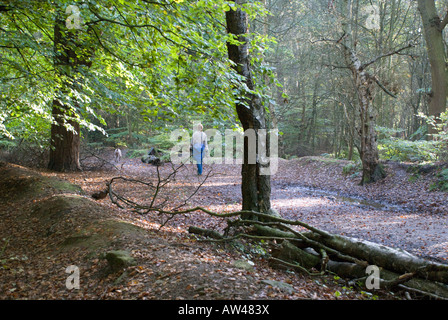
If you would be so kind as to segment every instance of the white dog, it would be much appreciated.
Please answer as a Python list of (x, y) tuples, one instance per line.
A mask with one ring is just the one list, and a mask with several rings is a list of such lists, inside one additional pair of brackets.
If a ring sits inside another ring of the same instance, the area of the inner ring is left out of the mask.
[(118, 147), (114, 152), (115, 162), (119, 162), (121, 160), (122, 154), (121, 150)]

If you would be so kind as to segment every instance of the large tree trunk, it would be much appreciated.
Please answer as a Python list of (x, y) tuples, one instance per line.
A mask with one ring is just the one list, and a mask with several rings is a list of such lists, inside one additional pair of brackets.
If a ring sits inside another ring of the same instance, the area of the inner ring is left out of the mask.
[(81, 50), (84, 46), (80, 45), (78, 30), (69, 30), (66, 25), (62, 15), (58, 15), (55, 21), (54, 30), (54, 62), (56, 77), (59, 81), (59, 87), (56, 88), (55, 97), (53, 101), (52, 113), (53, 121), (51, 128), (51, 143), (50, 156), (48, 168), (55, 171), (72, 171), (81, 170), (79, 159), (80, 143), (80, 127), (76, 110), (79, 106), (73, 96), (71, 104), (67, 102), (67, 97), (70, 91), (75, 89), (80, 90), (81, 84), (73, 76), (79, 66), (85, 66), (89, 67), (92, 63), (89, 61), (90, 55)]
[[(426, 42), (429, 61), (431, 69), (432, 89), (430, 96), (429, 109), (429, 115), (437, 117), (446, 110), (446, 106), (448, 90), (448, 70), (446, 62), (446, 58), (445, 46), (443, 38), (443, 31), (448, 21), (446, 17), (442, 22), (436, 11), (435, 0), (418, 0), (418, 7), (422, 19), (425, 38)], [(434, 128), (430, 128), (429, 133), (435, 133)]]
[[(260, 174), (261, 165), (258, 155), (255, 158), (257, 163), (249, 163), (248, 146), (249, 141), (245, 138), (244, 145), (244, 154), (242, 168), (242, 204), (243, 210), (248, 210), (267, 213), (270, 209), (270, 176)], [(227, 31), (243, 44), (237, 45), (229, 43), (227, 45), (229, 58), (235, 63), (234, 69), (241, 75), (244, 76), (244, 82), (251, 91), (254, 87), (250, 66), (249, 49), (246, 34), (248, 30), (248, 17), (246, 13), (239, 8), (235, 10), (230, 9), (226, 14)], [(245, 102), (249, 107), (241, 103), (236, 104), (236, 110), (240, 121), (245, 131), (251, 129), (255, 131), (257, 146), (260, 138), (258, 130), (267, 128), (264, 108), (259, 98), (251, 94), (247, 94), (245, 98)], [(240, 5), (240, 0), (233, 1), (236, 5)], [(269, 152), (268, 138), (266, 140), (267, 146), (266, 150)]]
[[(54, 121), (51, 127), (51, 139), (50, 160), (48, 165), (48, 169), (61, 172), (68, 171), (74, 171), (81, 170), (79, 159), (80, 136), (79, 135), (80, 129), (79, 122), (70, 120), (65, 121), (66, 116), (71, 112), (69, 107), (67, 107), (57, 99), (53, 99), (53, 105), (52, 114)], [(72, 130), (67, 129), (67, 125), (71, 126)]]

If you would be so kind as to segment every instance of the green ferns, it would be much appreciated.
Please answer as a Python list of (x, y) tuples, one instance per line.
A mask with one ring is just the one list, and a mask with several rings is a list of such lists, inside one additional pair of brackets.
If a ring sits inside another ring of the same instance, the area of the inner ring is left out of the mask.
[(414, 141), (402, 139), (397, 137), (403, 130), (399, 130), (382, 127), (377, 127), (379, 137), (378, 142), (378, 147), (381, 159), (388, 160), (406, 162), (415, 162), (436, 161), (438, 157), (437, 143), (433, 141), (419, 140)]
[(447, 192), (448, 190), (448, 168), (446, 168), (438, 173), (437, 176), (437, 181), (430, 185), (430, 191), (442, 191)]

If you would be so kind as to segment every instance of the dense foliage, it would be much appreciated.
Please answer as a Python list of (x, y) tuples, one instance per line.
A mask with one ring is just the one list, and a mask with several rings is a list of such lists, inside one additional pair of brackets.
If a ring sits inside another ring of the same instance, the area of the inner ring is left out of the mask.
[[(71, 1), (48, 1), (37, 2), (15, 1), (0, 5), (1, 38), (0, 48), (2, 57), (1, 72), (0, 128), (3, 146), (11, 146), (11, 139), (18, 138), (31, 139), (45, 147), (49, 138), (49, 127), (51, 123), (51, 103), (65, 82), (75, 83), (59, 99), (71, 107), (71, 113), (66, 116), (77, 120), (83, 129), (83, 134), (93, 140), (107, 142), (106, 132), (113, 144), (147, 142), (146, 137), (161, 133), (165, 129), (182, 127), (191, 128), (194, 120), (204, 121), (209, 126), (235, 125), (235, 99), (244, 93), (245, 88), (238, 85), (241, 79), (230, 67), (231, 63), (227, 58), (227, 42), (235, 41), (225, 31), (224, 11), (237, 9), (224, 1), (93, 1), (76, 1), (74, 9), (69, 9)], [(69, 31), (76, 35), (76, 59), (87, 56), (91, 63), (87, 67), (79, 64), (74, 71), (57, 70), (54, 33), (55, 21), (58, 16), (65, 18)], [(259, 35), (253, 35), (251, 45), (254, 61), (261, 76), (270, 72), (262, 63), (266, 39)], [(254, 17), (265, 13), (256, 5), (247, 4), (243, 8)], [(259, 81), (255, 94), (265, 97), (263, 82)]]
[[(336, 157), (354, 159), (358, 158), (360, 119), (358, 112), (359, 101), (349, 69), (345, 62), (342, 50), (335, 43), (345, 32), (347, 45), (351, 47), (363, 62), (376, 60), (365, 69), (378, 80), (382, 87), (375, 85), (373, 93), (373, 116), (378, 127), (381, 158), (411, 161), (434, 161), (441, 158), (440, 148), (435, 146), (427, 135), (430, 126), (419, 114), (429, 115), (429, 100), (432, 92), (430, 68), (421, 19), (416, 1), (363, 1), (323, 1), (266, 1), (267, 8), (272, 14), (262, 23), (257, 23), (257, 29), (266, 29), (268, 34), (276, 37), (277, 42), (267, 59), (275, 67), (278, 80), (283, 86), (274, 90), (274, 98), (277, 102), (276, 119), (280, 130), (284, 133), (282, 137), (281, 154), (285, 157), (310, 155), (331, 154)], [(446, 5), (436, 1), (437, 9), (442, 19), (446, 14)], [(396, 54), (386, 55), (407, 46), (410, 47)], [(445, 133), (439, 125), (440, 134)], [(382, 54), (387, 56), (377, 60)]]
[[(192, 129), (193, 122), (201, 121), (206, 128), (239, 127), (234, 107), (248, 91), (261, 98), (269, 116), (270, 126), (280, 129), (280, 157), (289, 157), (327, 153), (340, 158), (356, 159), (359, 155), (359, 131), (358, 98), (340, 49), (331, 42), (349, 30), (353, 47), (364, 62), (410, 44), (409, 49), (378, 60), (366, 68), (384, 88), (375, 88), (373, 103), (381, 158), (403, 161), (437, 161), (446, 158), (446, 116), (435, 123), (428, 113), (428, 100), (431, 93), (431, 76), (422, 24), (416, 2), (395, 0), (327, 1), (250, 1), (241, 6), (250, 16), (250, 54), (256, 88), (250, 91), (235, 71), (227, 56), (227, 43), (238, 43), (226, 32), (225, 11), (237, 9), (235, 3), (222, 0), (94, 1), (45, 0), (41, 1), (14, 0), (0, 2), (0, 147), (6, 150), (20, 146), (34, 147), (42, 152), (49, 148), (52, 104), (55, 98), (70, 106), (65, 121), (74, 120), (80, 123), (83, 142), (112, 146), (118, 145), (139, 149), (154, 145), (169, 147), (169, 131), (178, 128)], [(54, 34), (57, 17), (65, 21), (74, 40), (75, 59), (89, 61), (86, 65), (80, 63), (70, 71), (58, 68)], [(438, 127), (437, 142), (428, 141), (428, 128)], [(436, 2), (442, 17), (445, 7)]]

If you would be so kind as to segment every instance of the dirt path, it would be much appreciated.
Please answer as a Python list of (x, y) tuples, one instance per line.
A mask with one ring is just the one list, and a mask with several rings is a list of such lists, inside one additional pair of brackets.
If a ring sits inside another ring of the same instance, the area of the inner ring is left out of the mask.
[[(272, 205), (284, 218), (301, 220), (314, 226), (328, 231), (359, 238), (406, 250), (414, 254), (441, 261), (448, 260), (448, 195), (443, 192), (428, 192), (429, 186), (434, 177), (428, 174), (412, 181), (411, 176), (404, 166), (396, 163), (386, 163), (387, 178), (378, 183), (366, 186), (359, 186), (359, 177), (355, 174), (343, 174), (343, 167), (351, 162), (315, 157), (306, 157), (288, 161), (280, 159), (278, 173), (272, 177)], [(188, 203), (192, 206), (199, 205), (215, 211), (236, 211), (240, 209), (241, 200), (240, 167), (233, 165), (206, 166), (205, 170), (212, 170), (212, 174), (198, 193)], [(122, 167), (125, 173), (132, 176), (155, 176), (154, 167), (143, 164), (137, 159), (127, 159)], [(219, 229), (224, 225), (218, 225), (202, 214), (199, 222), (195, 217), (178, 218), (171, 224), (181, 228), (188, 228), (190, 224)], [(196, 176), (194, 166), (190, 165), (179, 172), (178, 180), (196, 185), (202, 182), (201, 178)]]
[(410, 211), (406, 208), (401, 208), (395, 205), (389, 206), (383, 202), (375, 202), (352, 198), (346, 196), (340, 197), (332, 191), (327, 194), (321, 190), (313, 190), (305, 187), (277, 185), (273, 189), (272, 205), (280, 212), (282, 216), (289, 219), (300, 220), (314, 226), (330, 232), (363, 239), (393, 247), (406, 250), (414, 254), (443, 261), (448, 259), (448, 218), (446, 214), (432, 214), (416, 211)]
[[(260, 252), (203, 242), (188, 234), (187, 230), (190, 225), (221, 230), (226, 226), (224, 222), (199, 213), (176, 217), (159, 230), (161, 220), (157, 215), (139, 216), (114, 206), (108, 198), (89, 204), (83, 212), (75, 202), (62, 213), (66, 218), (60, 226), (51, 219), (41, 220), (36, 214), (45, 214), (46, 210), (39, 210), (39, 202), (48, 203), (54, 192), (43, 184), (39, 185), (44, 197), (36, 202), (32, 197), (15, 198), (19, 193), (13, 190), (26, 187), (20, 176), (12, 190), (9, 178), (2, 176), (4, 186), (9, 188), (8, 194), (2, 194), (3, 200), (0, 204), (0, 238), (1, 242), (0, 297), (7, 299), (258, 299), (362, 299), (371, 297), (338, 284), (331, 276), (318, 279), (271, 269)], [(272, 177), (272, 205), (284, 218), (299, 219), (328, 231), (350, 235), (404, 249), (420, 255), (447, 260), (447, 206), (446, 193), (426, 192), (430, 177), (409, 183), (406, 171), (394, 175), (394, 168), (388, 168), (390, 173), (387, 179), (378, 184), (365, 187), (358, 186), (356, 177), (342, 175), (342, 168), (347, 162), (316, 159), (281, 161), (278, 174)], [(200, 190), (187, 204), (191, 206), (199, 205), (218, 212), (238, 211), (241, 204), (240, 167), (227, 166), (213, 166), (213, 173)], [(44, 176), (62, 178), (80, 186), (85, 197), (91, 202), (89, 195), (105, 188), (105, 182), (118, 175), (142, 179), (156, 179), (156, 167), (142, 163), (139, 159), (126, 159), (121, 164), (107, 170), (62, 174), (40, 171)], [(106, 273), (106, 261), (88, 249), (77, 247), (60, 249), (62, 243), (93, 238), (102, 231), (107, 236), (106, 245), (102, 250), (128, 249), (137, 260), (137, 265), (129, 268), (125, 277), (120, 281), (120, 275)], [(168, 195), (170, 201), (178, 201), (202, 182), (192, 165), (180, 170)], [(65, 287), (66, 267), (73, 263), (83, 270), (81, 291), (68, 291)], [(148, 196), (146, 191), (130, 183), (124, 183), (121, 187), (134, 201), (144, 201)], [(120, 223), (113, 223), (114, 229), (104, 229), (110, 218)], [(161, 175), (170, 173), (170, 166), (162, 166)], [(146, 230), (143, 236), (135, 234), (136, 227)], [(27, 183), (40, 181), (31, 175)], [(245, 268), (238, 266), (238, 261), (246, 261)], [(384, 201), (394, 205), (390, 207), (384, 206)], [(254, 264), (247, 267), (248, 261)]]
[[(307, 223), (334, 233), (338, 233), (371, 241), (406, 250), (414, 254), (443, 261), (448, 260), (448, 195), (443, 192), (428, 192), (429, 186), (433, 179), (433, 175), (423, 176), (411, 183), (410, 174), (401, 166), (394, 163), (386, 164), (388, 177), (379, 183), (361, 187), (357, 176), (343, 174), (342, 169), (347, 162), (312, 158), (283, 163), (282, 175), (274, 177), (272, 203), (284, 217), (301, 220)], [(295, 172), (287, 176), (284, 171)]]
[[(368, 293), (346, 288), (330, 275), (311, 279), (303, 275), (271, 268), (263, 257), (267, 249), (259, 245), (256, 252), (251, 245), (213, 244), (187, 233), (186, 227), (190, 225), (211, 225), (210, 217), (197, 214), (175, 220), (161, 229), (157, 216), (151, 215), (144, 217), (116, 208), (106, 199), (95, 201), (88, 196), (92, 192), (104, 187), (104, 181), (118, 174), (112, 171), (59, 174), (44, 171), (38, 172), (21, 167), (0, 164), (0, 299), (48, 299), (116, 300), (127, 299), (187, 300), (219, 300), (238, 299), (248, 300), (369, 299), (377, 295), (391, 299), (396, 298), (385, 292)], [(112, 271), (104, 256), (110, 250), (126, 250), (136, 260), (134, 264), (120, 271)], [(66, 286), (70, 276), (66, 269), (73, 266), (79, 271), (79, 287), (74, 289)], [(154, 176), (154, 167), (144, 166), (135, 161), (128, 170), (137, 169), (140, 175)], [(215, 182), (217, 188), (221, 188), (227, 181), (232, 190), (236, 189), (230, 176)], [(219, 195), (213, 195), (209, 189), (198, 197), (206, 197), (214, 204)], [(193, 179), (193, 172), (187, 168), (183, 173), (183, 178)], [(83, 190), (58, 179), (62, 178), (77, 183)], [(128, 189), (138, 192), (129, 185)]]

